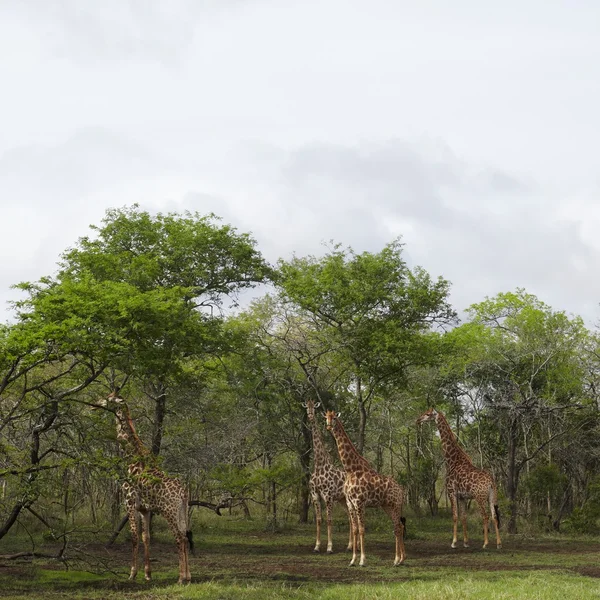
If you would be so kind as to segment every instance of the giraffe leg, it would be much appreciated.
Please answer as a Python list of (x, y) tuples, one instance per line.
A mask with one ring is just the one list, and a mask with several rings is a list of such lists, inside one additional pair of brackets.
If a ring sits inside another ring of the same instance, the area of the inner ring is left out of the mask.
[(463, 546), (468, 549), (469, 545), (467, 526), (467, 501), (463, 499), (459, 501), (459, 505), (461, 514), (462, 527), (463, 531)]
[(349, 536), (348, 545), (346, 551), (351, 551), (353, 547), (353, 535), (352, 520), (346, 504), (344, 504), (344, 507), (346, 511), (348, 518), (349, 532)]
[(498, 508), (496, 504), (492, 504), (491, 508), (492, 518), (494, 524), (496, 536), (497, 549), (502, 549), (502, 544), (499, 529), (499, 514)]
[(330, 554), (333, 552), (332, 539), (332, 520), (333, 500), (328, 499), (326, 502), (326, 508), (327, 530), (328, 540), (327, 549), (327, 553)]
[(357, 513), (358, 527), (360, 543), (360, 552), (361, 554), (360, 559), (359, 566), (366, 566), (365, 541), (365, 509), (363, 505), (358, 507)]
[(348, 500), (347, 504), (351, 525), (352, 546), (352, 550), (353, 554), (351, 559), (350, 566), (354, 566), (356, 562), (359, 530), (358, 525), (358, 520), (354, 506)]
[(142, 540), (144, 547), (144, 569), (145, 579), (150, 582), (151, 578), (150, 555), (150, 525), (151, 511), (141, 511), (142, 519)]
[(478, 498), (477, 501), (480, 511), (482, 519), (483, 525), (483, 532), (484, 538), (483, 549), (487, 549), (489, 542), (488, 534), (489, 526), (489, 515), (487, 509), (486, 502), (487, 498), (481, 499)]
[(131, 567), (129, 579), (132, 580), (136, 578), (138, 569), (137, 565), (139, 542), (140, 527), (139, 516), (135, 507), (131, 504), (127, 502), (127, 508), (131, 535), (132, 547), (132, 554)]
[(189, 583), (191, 580), (189, 565), (188, 540), (187, 535), (187, 521), (185, 513), (187, 507), (183, 506), (178, 509), (179, 519), (172, 514), (165, 514), (170, 529), (175, 539), (178, 551), (179, 567), (179, 575), (178, 584)]
[(178, 549), (179, 561), (179, 577), (178, 582), (179, 584), (190, 583), (191, 579), (191, 576), (189, 568), (188, 541), (185, 533), (178, 532), (176, 539)]
[(451, 546), (453, 549), (457, 547), (458, 524), (458, 513), (457, 500), (453, 493), (449, 495), (450, 499), (453, 521), (453, 538)]
[(394, 566), (397, 566), (403, 563), (405, 559), (404, 534), (404, 525), (401, 519), (401, 507), (397, 506), (384, 506), (383, 508), (393, 522), (395, 539), (395, 553)]
[(322, 516), (322, 512), (320, 498), (314, 489), (311, 489), (311, 495), (314, 508), (315, 515), (316, 529), (316, 541), (315, 546), (313, 551), (316, 553), (320, 552), (321, 525)]

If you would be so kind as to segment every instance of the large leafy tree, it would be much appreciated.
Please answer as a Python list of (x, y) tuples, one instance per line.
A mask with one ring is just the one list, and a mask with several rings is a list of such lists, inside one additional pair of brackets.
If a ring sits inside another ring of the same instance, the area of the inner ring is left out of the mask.
[[(153, 215), (134, 207), (108, 210), (101, 226), (92, 226), (94, 236), (80, 238), (75, 247), (63, 253), (60, 272), (53, 278), (47, 278), (37, 283), (20, 285), (29, 293), (29, 298), (20, 304), (21, 318), (37, 324), (53, 324), (57, 329), (58, 342), (71, 344), (73, 352), (87, 351), (127, 376), (135, 376), (143, 389), (155, 403), (152, 449), (156, 455), (160, 451), (169, 387), (180, 373), (185, 357), (201, 356), (220, 351), (226, 343), (226, 337), (220, 333), (226, 299), (235, 304), (241, 291), (268, 280), (271, 272), (248, 234), (238, 233), (232, 226), (220, 224), (214, 215), (202, 216), (196, 213)], [(65, 330), (69, 332), (66, 342), (60, 333)]]
[(227, 299), (234, 305), (241, 291), (269, 279), (271, 272), (250, 236), (220, 223), (216, 217), (188, 213), (152, 215), (135, 207), (109, 210), (100, 226), (92, 226), (92, 236), (82, 238), (63, 254), (57, 274), (17, 286), (26, 292), (26, 298), (16, 304), (18, 323), (0, 330), (0, 429), (4, 440), (15, 439), (15, 444), (4, 444), (0, 451), (2, 475), (12, 478), (6, 498), (15, 502), (4, 507), (8, 514), (0, 528), (0, 537), (9, 530), (23, 508), (29, 509), (39, 496), (40, 473), (61, 467), (55, 458), (74, 459), (77, 455), (65, 453), (65, 435), (76, 435), (85, 425), (72, 400), (86, 400), (80, 394), (103, 374), (108, 374), (107, 385), (116, 385), (127, 378), (152, 399), (154, 408), (151, 444), (154, 454), (160, 452), (168, 406), (168, 393), (182, 375), (186, 361), (219, 352), (230, 343), (221, 326)]
[(423, 268), (409, 269), (402, 256), (402, 244), (397, 239), (377, 253), (364, 252), (358, 255), (350, 248), (346, 249), (336, 246), (323, 257), (296, 257), (287, 262), (281, 261), (279, 265), (280, 283), (283, 295), (287, 300), (311, 315), (321, 326), (325, 325), (335, 343), (330, 346), (346, 363), (351, 380), (348, 387), (355, 397), (359, 415), (357, 438), (357, 449), (363, 451), (369, 404), (376, 395), (391, 385), (403, 385), (410, 367), (432, 363), (438, 358), (439, 338), (433, 331), (434, 326), (452, 323), (456, 317), (448, 299), (449, 283), (441, 277), (434, 281)]

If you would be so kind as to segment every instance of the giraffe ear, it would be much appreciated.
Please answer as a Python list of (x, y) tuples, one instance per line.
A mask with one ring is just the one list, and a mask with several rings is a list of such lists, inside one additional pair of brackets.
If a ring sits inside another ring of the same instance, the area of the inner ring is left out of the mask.
[(341, 415), (341, 412), (337, 412), (336, 414), (336, 418), (337, 418), (339, 419)]
[(319, 403), (315, 404), (314, 408), (316, 409), (320, 407), (321, 406), (321, 402), (317, 402)]

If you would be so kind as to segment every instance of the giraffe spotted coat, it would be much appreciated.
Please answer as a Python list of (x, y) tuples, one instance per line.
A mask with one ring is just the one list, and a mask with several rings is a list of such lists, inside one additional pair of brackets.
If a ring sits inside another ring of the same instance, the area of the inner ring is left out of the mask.
[[(344, 491), (344, 486), (346, 475), (345, 471), (334, 466), (331, 456), (324, 445), (320, 430), (315, 418), (315, 405), (312, 400), (308, 400), (305, 406), (307, 411), (308, 420), (311, 428), (313, 444), (313, 470), (309, 482), (309, 490), (315, 511), (316, 531), (316, 540), (314, 552), (320, 552), (320, 543), (322, 514), (321, 501), (325, 502), (328, 540), (327, 547), (327, 553), (333, 552), (332, 527), (333, 506), (339, 502), (347, 512), (346, 497)], [(349, 525), (349, 540), (347, 549), (351, 549), (352, 541), (352, 530), (350, 517), (348, 513)]]
[(475, 467), (467, 453), (462, 449), (443, 414), (432, 407), (417, 419), (418, 425), (432, 420), (436, 423), (439, 432), (446, 465), (446, 487), (452, 510), (453, 518), (453, 535), (452, 548), (456, 548), (458, 533), (458, 520), (460, 512), (463, 529), (463, 544), (465, 548), (469, 546), (467, 527), (466, 504), (469, 499), (476, 499), (483, 521), (484, 542), (483, 546), (484, 550), (489, 544), (488, 533), (490, 513), (495, 527), (497, 549), (502, 547), (499, 530), (500, 522), (500, 515), (497, 503), (497, 490), (495, 482), (491, 474), (485, 470)]
[(138, 569), (137, 562), (140, 532), (140, 516), (142, 521), (141, 534), (144, 547), (144, 567), (146, 580), (151, 580), (150, 555), (150, 518), (152, 512), (163, 515), (176, 541), (179, 558), (179, 583), (188, 583), (192, 580), (189, 568), (188, 541), (192, 547), (192, 539), (188, 524), (188, 493), (178, 479), (167, 475), (153, 464), (154, 458), (139, 438), (125, 402), (114, 392), (101, 405), (115, 413), (118, 440), (129, 462), (127, 477), (122, 486), (132, 536), (132, 559), (130, 579), (135, 579)]
[(338, 416), (332, 411), (327, 411), (326, 415), (327, 429), (334, 435), (340, 457), (346, 473), (344, 488), (348, 508), (352, 522), (353, 546), (353, 557), (349, 565), (353, 566), (356, 562), (358, 550), (360, 546), (360, 566), (364, 566), (366, 561), (365, 546), (365, 507), (381, 507), (393, 521), (395, 538), (395, 553), (394, 566), (404, 563), (405, 557), (404, 538), (404, 521), (402, 514), (405, 495), (404, 489), (393, 478), (382, 475), (375, 470), (365, 458), (360, 455), (346, 433)]

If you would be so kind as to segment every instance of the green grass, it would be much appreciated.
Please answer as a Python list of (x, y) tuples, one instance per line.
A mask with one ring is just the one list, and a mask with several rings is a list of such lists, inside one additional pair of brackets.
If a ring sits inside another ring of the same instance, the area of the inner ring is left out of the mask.
[[(600, 598), (600, 540), (595, 538), (545, 534), (509, 536), (503, 532), (504, 549), (483, 551), (479, 521), (470, 522), (472, 548), (450, 550), (451, 524), (447, 517), (437, 519), (409, 517), (406, 545), (407, 555), (406, 566), (393, 568), (393, 536), (387, 522), (374, 513), (370, 514), (367, 535), (367, 567), (348, 567), (350, 556), (343, 550), (348, 539), (344, 514), (335, 516), (334, 555), (313, 554), (314, 526), (289, 525), (275, 533), (266, 532), (262, 520), (245, 521), (235, 517), (219, 517), (198, 512), (193, 526), (198, 549), (191, 562), (193, 582), (190, 586), (173, 585), (177, 579), (177, 556), (171, 539), (158, 522), (152, 550), (153, 582), (144, 582), (142, 565), (136, 582), (127, 581), (131, 547), (126, 533), (108, 551), (97, 541), (79, 547), (83, 554), (70, 553), (68, 566), (49, 559), (0, 560), (0, 598), (54, 600), (67, 598), (86, 599), (195, 599), (278, 600), (316, 598), (328, 600), (389, 599), (401, 598), (430, 600), (456, 598), (501, 599), (508, 598), (541, 599)], [(1, 553), (31, 549), (31, 539), (18, 534), (2, 541)], [(51, 552), (52, 544), (34, 536), (37, 551)]]

